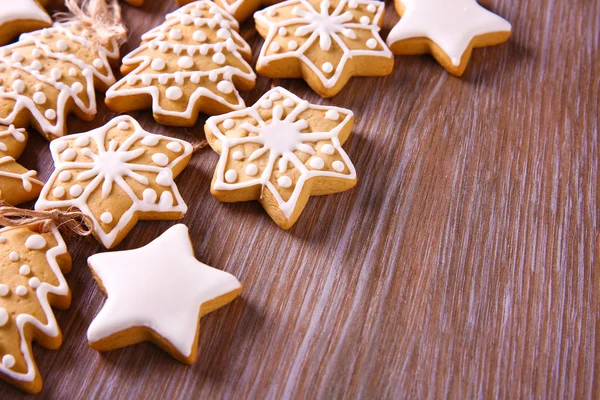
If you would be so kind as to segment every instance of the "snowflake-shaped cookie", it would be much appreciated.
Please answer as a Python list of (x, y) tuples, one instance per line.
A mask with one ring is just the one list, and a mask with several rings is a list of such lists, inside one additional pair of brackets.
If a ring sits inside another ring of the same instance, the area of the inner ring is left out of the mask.
[(104, 126), (89, 132), (64, 137), (53, 141), (50, 146), (56, 169), (43, 189), (36, 204), (36, 210), (61, 209), (76, 207), (92, 218), (94, 225), (94, 234), (102, 244), (108, 248), (116, 246), (127, 234), (139, 219), (175, 219), (183, 217), (187, 208), (173, 180), (189, 162), (193, 147), (186, 141), (150, 133), (142, 129), (135, 119), (123, 115), (114, 119)]
[(10, 204), (15, 205), (35, 199), (38, 195), (44, 183), (38, 180), (36, 171), (27, 169), (17, 163), (15, 159), (21, 155), (25, 147), (27, 140), (27, 132), (22, 128), (16, 129), (13, 124), (7, 127), (0, 125), (0, 200)]
[(353, 113), (346, 109), (313, 105), (279, 86), (267, 92), (253, 107), (209, 118), (205, 126), (207, 139), (212, 148), (221, 154), (211, 185), (211, 193), (220, 201), (231, 202), (257, 199), (278, 225), (284, 229), (290, 228), (299, 217), (310, 195), (322, 195), (340, 192), (353, 187), (357, 181), (355, 169), (348, 156), (341, 146), (349, 136), (353, 123)]
[(273, 78), (284, 78), (303, 77), (312, 88), (323, 97), (329, 97), (338, 93), (352, 76), (379, 76), (391, 73), (393, 66), (393, 55), (379, 35), (379, 31), (383, 22), (384, 2), (368, 0), (289, 0), (255, 13), (256, 28), (265, 40), (257, 62), (257, 72)]

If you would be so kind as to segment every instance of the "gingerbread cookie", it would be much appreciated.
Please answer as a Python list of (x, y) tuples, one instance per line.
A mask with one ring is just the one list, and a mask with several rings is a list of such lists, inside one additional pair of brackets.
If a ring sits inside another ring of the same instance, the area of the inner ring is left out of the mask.
[(44, 347), (50, 349), (57, 349), (62, 344), (62, 334), (50, 306), (65, 310), (70, 306), (71, 294), (63, 274), (69, 272), (71, 265), (71, 259), (61, 235), (56, 228), (46, 234), (39, 231), (39, 224), (19, 227), (0, 229), (0, 378), (27, 392), (36, 393), (42, 389), (42, 380), (32, 353), (32, 340), (36, 341)]
[(146, 341), (152, 341), (175, 358), (186, 363), (193, 363), (197, 356), (199, 321), (201, 317), (233, 301), (243, 287), (233, 275), (203, 264), (195, 258), (187, 227), (181, 223), (172, 227), (146, 246), (133, 250), (97, 254), (88, 258), (88, 264), (99, 285), (108, 297), (102, 309), (90, 325), (87, 335), (90, 346), (98, 351), (107, 351)]
[(43, 185), (41, 181), (36, 178), (37, 174), (36, 171), (28, 170), (15, 161), (24, 151), (27, 140), (27, 133), (23, 128), (17, 129), (12, 125), (9, 126), (0, 126), (0, 201), (13, 205), (17, 205), (35, 199), (39, 194)]
[(311, 195), (325, 195), (347, 190), (356, 185), (357, 179), (355, 169), (348, 156), (341, 146), (347, 139), (353, 127), (353, 112), (346, 109), (313, 105), (279, 86), (269, 91), (253, 106), (243, 110), (209, 118), (205, 126), (206, 137), (212, 148), (221, 155), (211, 185), (211, 192), (219, 201), (230, 202), (258, 200), (276, 223), (283, 229), (289, 229), (297, 220)]
[(11, 45), (0, 48), (0, 123), (6, 125), (13, 124), (19, 127), (32, 125), (49, 140), (62, 136), (66, 133), (66, 119), (68, 114), (74, 112), (80, 119), (91, 120), (96, 114), (96, 105), (95, 90), (105, 90), (115, 81), (109, 61), (118, 58), (118, 47), (115, 40), (110, 41), (103, 46), (95, 45), (89, 40), (91, 33), (86, 27), (76, 22), (70, 23), (57, 23), (49, 28), (21, 35), (19, 41)]
[(188, 209), (180, 195), (174, 180), (191, 159), (192, 147), (187, 141), (150, 133), (142, 129), (136, 120), (128, 116), (119, 116), (103, 126), (89, 132), (67, 136), (53, 141), (50, 146), (56, 169), (44, 187), (35, 206), (37, 210), (77, 208), (92, 219), (94, 226), (93, 231), (96, 238), (107, 248), (115, 247), (140, 219), (152, 220), (159, 219), (169, 220), (182, 218)]
[(2, 0), (0, 3), (0, 45), (4, 45), (12, 40), (22, 33), (48, 27), (52, 25), (52, 21), (50, 17), (47, 13), (36, 0)]
[(379, 35), (379, 31), (383, 23), (384, 3), (379, 1), (364, 0), (289, 0), (255, 13), (256, 28), (265, 40), (257, 62), (257, 72), (271, 78), (303, 78), (321, 97), (331, 97), (338, 93), (352, 76), (382, 76), (391, 73), (394, 61), (393, 55)]
[(507, 41), (511, 34), (511, 24), (504, 19), (480, 6), (475, 0), (395, 0), (396, 8), (401, 17), (400, 21), (390, 32), (387, 38), (387, 43), (394, 54), (403, 55), (412, 55), (429, 53), (449, 72), (454, 75), (461, 76), (466, 68), (473, 48), (496, 45)]
[(165, 125), (188, 126), (194, 125), (199, 112), (217, 114), (243, 108), (244, 103), (235, 87), (248, 91), (254, 87), (256, 77), (252, 69), (245, 59), (250, 59), (251, 49), (237, 32), (238, 24), (230, 15), (209, 0), (200, 0), (167, 15), (165, 24), (151, 30), (142, 37), (143, 41), (140, 47), (124, 57), (121, 70), (126, 76), (110, 88), (106, 94), (106, 103), (112, 111), (123, 112), (151, 107), (156, 121)]
[[(215, 3), (224, 9), (238, 21), (241, 22), (248, 18), (257, 10), (262, 6), (269, 6), (280, 2), (283, 0), (215, 0)], [(187, 4), (191, 2), (191, 0), (176, 0), (179, 5)]]

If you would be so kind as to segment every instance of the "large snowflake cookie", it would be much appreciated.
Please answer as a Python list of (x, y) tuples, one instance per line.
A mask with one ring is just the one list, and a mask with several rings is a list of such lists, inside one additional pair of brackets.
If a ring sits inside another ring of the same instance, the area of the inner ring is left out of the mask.
[(384, 2), (368, 0), (289, 0), (255, 13), (256, 29), (265, 39), (256, 67), (260, 74), (273, 78), (304, 78), (311, 87), (323, 97), (329, 97), (338, 93), (352, 76), (381, 76), (391, 73), (393, 66), (393, 54), (378, 34), (383, 22)]
[(219, 201), (232, 202), (258, 200), (276, 223), (283, 229), (289, 229), (297, 220), (311, 195), (323, 195), (346, 191), (357, 183), (355, 168), (341, 145), (347, 140), (353, 125), (353, 113), (346, 109), (313, 105), (278, 86), (269, 91), (253, 106), (243, 110), (209, 118), (205, 126), (206, 137), (212, 148), (221, 155), (212, 181), (211, 192)]
[(57, 349), (62, 344), (62, 335), (52, 310), (51, 306), (61, 309), (69, 308), (71, 298), (71, 294), (63, 274), (71, 269), (71, 258), (57, 228), (47, 233), (40, 232), (39, 225), (31, 226), (4, 228), (0, 232), (0, 377), (23, 390), (32, 393), (38, 393), (42, 387), (42, 381), (32, 353), (32, 340), (36, 341), (44, 347), (50, 349)]
[(142, 129), (136, 120), (128, 116), (122, 116), (113, 119), (104, 126), (89, 132), (68, 136), (53, 141), (50, 146), (56, 169), (44, 187), (35, 206), (36, 210), (63, 209), (76, 207), (92, 219), (94, 236), (107, 248), (115, 247), (127, 234), (139, 219), (176, 219), (184, 217), (187, 208), (173, 180), (188, 163), (192, 153), (192, 147), (187, 141), (150, 133)]
[(197, 357), (199, 322), (201, 317), (233, 301), (243, 287), (233, 275), (203, 264), (195, 258), (187, 227), (181, 223), (172, 227), (146, 246), (133, 250), (97, 254), (88, 258), (88, 264), (100, 286), (108, 297), (102, 309), (90, 325), (87, 335), (90, 346), (98, 351), (108, 351), (148, 340), (155, 343), (175, 358), (186, 363), (193, 363)]
[(0, 44), (6, 44), (21, 33), (39, 29), (51, 26), (52, 22), (51, 18), (36, 0), (0, 0)]
[(232, 16), (210, 1), (200, 0), (167, 15), (165, 23), (143, 35), (141, 45), (124, 58), (121, 70), (126, 76), (110, 88), (106, 94), (106, 104), (114, 111), (122, 112), (152, 107), (155, 120), (163, 125), (190, 126), (194, 124), (199, 112), (218, 114), (241, 108), (245, 106), (236, 88), (251, 90), (254, 86), (256, 77), (252, 69), (245, 59), (251, 59), (250, 47), (237, 32), (238, 24)]
[(496, 45), (507, 41), (511, 33), (511, 24), (504, 19), (480, 6), (476, 0), (395, 0), (396, 9), (401, 16), (400, 20), (387, 37), (387, 42), (394, 54), (405, 55), (431, 53), (438, 62), (449, 72), (454, 75), (461, 76), (466, 68), (473, 48)]
[(12, 205), (15, 205), (35, 199), (40, 193), (43, 183), (36, 178), (36, 171), (28, 170), (15, 161), (24, 151), (27, 140), (27, 133), (23, 128), (17, 129), (12, 125), (9, 126), (0, 126), (0, 200)]
[(84, 25), (74, 23), (58, 23), (49, 28), (21, 35), (19, 41), (11, 45), (0, 48), (0, 123), (5, 125), (14, 124), (19, 127), (32, 125), (49, 140), (62, 136), (66, 133), (66, 121), (68, 113), (73, 112), (80, 118), (86, 120), (92, 120), (97, 113), (95, 90), (104, 91), (115, 81), (109, 61), (118, 58), (118, 47), (116, 41), (111, 40), (103, 46), (94, 44), (89, 40), (91, 33)]

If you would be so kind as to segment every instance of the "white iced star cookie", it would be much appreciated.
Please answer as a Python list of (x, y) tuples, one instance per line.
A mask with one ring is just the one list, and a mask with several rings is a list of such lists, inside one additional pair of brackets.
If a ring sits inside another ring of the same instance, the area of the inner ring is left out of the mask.
[(396, 8), (401, 17), (400, 21), (390, 32), (387, 38), (387, 44), (395, 55), (411, 55), (429, 53), (449, 72), (454, 75), (461, 76), (466, 68), (473, 48), (496, 45), (507, 41), (511, 33), (511, 24), (504, 19), (480, 6), (476, 0), (395, 0)]
[(181, 223), (172, 227), (146, 246), (133, 250), (97, 254), (88, 258), (88, 264), (99, 285), (107, 295), (107, 299), (100, 312), (91, 323), (87, 335), (90, 346), (98, 351), (107, 351), (146, 341), (153, 342), (177, 359), (186, 363), (193, 363), (197, 357), (199, 322), (201, 317), (233, 301), (243, 287), (233, 275), (203, 264), (195, 258), (187, 227)]
[(142, 129), (136, 120), (128, 116), (121, 116), (111, 120), (104, 126), (88, 132), (68, 136), (51, 141), (50, 148), (55, 165), (55, 170), (44, 187), (35, 206), (37, 210), (77, 208), (90, 217), (94, 223), (93, 234), (107, 249), (116, 246), (127, 234), (139, 220), (178, 219), (184, 217), (187, 207), (173, 181), (188, 163), (192, 153), (192, 147), (187, 141), (150, 133)]
[(209, 118), (205, 126), (206, 137), (212, 148), (221, 155), (211, 184), (211, 192), (219, 201), (230, 202), (258, 200), (275, 222), (283, 229), (289, 229), (298, 219), (311, 195), (323, 195), (341, 192), (351, 188), (357, 184), (356, 171), (348, 156), (341, 146), (349, 137), (354, 121), (352, 111), (342, 108), (313, 105), (279, 86), (267, 92), (253, 107)]
[(393, 66), (393, 54), (378, 34), (382, 25), (385, 4), (379, 1), (367, 0), (288, 0), (255, 13), (256, 28), (265, 40), (258, 59), (256, 68), (259, 73), (270, 78), (304, 78), (311, 88), (324, 97), (331, 97), (338, 93), (352, 76), (382, 76), (391, 73)]
[(32, 340), (49, 349), (57, 349), (62, 343), (62, 334), (54, 315), (52, 308), (67, 309), (71, 301), (71, 293), (63, 274), (69, 272), (71, 265), (71, 259), (66, 246), (57, 228), (53, 228), (50, 232), (42, 232), (40, 224), (0, 229), (0, 378), (29, 393), (38, 393), (42, 388), (42, 379), (37, 367), (32, 350)]
[(0, 45), (6, 44), (19, 35), (19, 34), (51, 26), (52, 22), (51, 18), (36, 0), (0, 0)]
[(13, 205), (17, 205), (35, 199), (39, 194), (44, 183), (37, 179), (37, 175), (36, 171), (27, 169), (15, 161), (24, 151), (28, 136), (26, 131), (22, 128), (18, 129), (11, 125), (7, 127), (0, 125), (0, 201)]

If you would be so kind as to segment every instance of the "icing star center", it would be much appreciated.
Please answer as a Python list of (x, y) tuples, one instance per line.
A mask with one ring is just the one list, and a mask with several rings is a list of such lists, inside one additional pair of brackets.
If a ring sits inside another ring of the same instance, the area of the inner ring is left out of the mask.
[(356, 38), (354, 32), (343, 26), (343, 24), (352, 21), (353, 17), (352, 13), (348, 11), (340, 15), (336, 15), (336, 12), (329, 14), (330, 3), (322, 0), (320, 13), (316, 13), (312, 11), (303, 10), (298, 7), (294, 7), (292, 14), (305, 19), (309, 23), (296, 29), (295, 34), (301, 37), (313, 33), (319, 35), (319, 44), (321, 49), (325, 51), (329, 50), (332, 42), (331, 38), (334, 34), (341, 33), (351, 38)]

